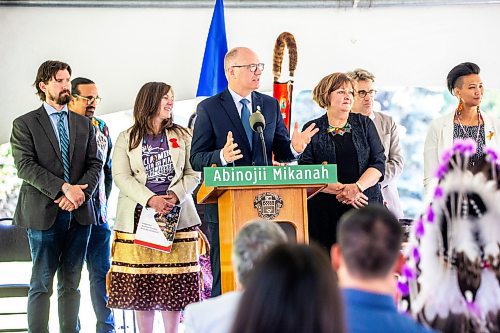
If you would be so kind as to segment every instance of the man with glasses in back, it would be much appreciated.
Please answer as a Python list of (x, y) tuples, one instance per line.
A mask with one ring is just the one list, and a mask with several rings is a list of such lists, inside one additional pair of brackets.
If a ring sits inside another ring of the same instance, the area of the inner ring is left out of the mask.
[[(203, 167), (208, 167), (214, 164), (220, 167), (228, 165), (235, 166), (261, 166), (265, 164), (261, 144), (257, 133), (252, 132), (249, 122), (250, 114), (260, 109), (265, 119), (264, 137), (267, 154), (267, 160), (271, 163), (272, 153), (278, 162), (288, 162), (294, 160), (302, 153), (314, 134), (318, 131), (313, 124), (301, 133), (296, 122), (291, 140), (282, 118), (277, 100), (272, 97), (256, 92), (260, 85), (260, 78), (265, 65), (260, 61), (256, 53), (249, 48), (238, 47), (230, 50), (226, 55), (224, 61), (224, 68), (228, 83), (228, 88), (222, 92), (205, 100), (198, 104), (197, 113), (193, 136), (190, 161), (194, 170), (203, 172)], [(218, 210), (217, 205), (207, 205), (205, 212), (205, 218), (209, 225), (210, 235), (213, 282), (212, 297), (221, 294)]]
[(102, 162), (97, 156), (95, 133), (93, 126), (87, 118), (68, 111), (67, 104), (70, 100), (71, 88), (70, 80), (71, 69), (68, 64), (58, 61), (45, 61), (39, 68), (34, 84), (38, 95), (43, 104), (37, 109), (21, 116), (14, 120), (11, 138), (12, 151), (19, 178), (23, 180), (14, 217), (14, 224), (27, 228), (33, 264), (28, 297), (28, 324), (30, 332), (48, 333), (50, 299), (53, 289), (53, 280), (56, 270), (60, 269), (58, 293), (59, 332), (72, 333), (80, 331), (78, 316), (80, 301), (79, 283), (91, 225), (95, 222), (95, 218), (92, 195), (98, 183)]
[(373, 111), (375, 93), (374, 86), (374, 80), (375, 78), (373, 74), (363, 69), (355, 69), (354, 71), (346, 73), (355, 81), (355, 95), (354, 102), (351, 112), (358, 113), (369, 117), (374, 123), (385, 151), (386, 162), (384, 179), (381, 183), (381, 190), (385, 204), (397, 218), (403, 218), (404, 214), (401, 205), (397, 187), (396, 181), (403, 171), (404, 161), (399, 142), (399, 138), (397, 126), (392, 117), (386, 114)]
[(79, 77), (71, 80), (72, 94), (71, 99), (68, 105), (69, 110), (90, 119), (96, 131), (97, 153), (103, 164), (100, 174), (98, 186), (92, 197), (96, 221), (91, 227), (91, 231), (87, 249), (86, 260), (90, 283), (90, 292), (92, 304), (97, 321), (96, 326), (96, 333), (106, 333), (115, 332), (115, 327), (113, 313), (106, 305), (108, 298), (106, 291), (106, 275), (110, 268), (110, 248), (111, 232), (107, 217), (107, 203), (112, 187), (111, 156), (112, 143), (108, 128), (103, 120), (94, 117), (95, 109), (101, 100), (95, 83), (90, 79)]

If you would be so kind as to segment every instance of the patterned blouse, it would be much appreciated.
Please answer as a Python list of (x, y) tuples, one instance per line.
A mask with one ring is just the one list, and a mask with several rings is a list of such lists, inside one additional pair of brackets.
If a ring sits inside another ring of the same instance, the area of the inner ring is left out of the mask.
[(460, 124), (454, 123), (453, 139), (471, 139), (475, 141), (477, 140), (476, 145), (477, 143), (477, 149), (475, 154), (470, 158), (469, 162), (469, 166), (474, 166), (477, 161), (481, 159), (484, 155), (485, 139), (484, 125), (480, 125), (479, 128), (480, 132), (478, 137), (478, 126), (463, 126), (463, 130)]

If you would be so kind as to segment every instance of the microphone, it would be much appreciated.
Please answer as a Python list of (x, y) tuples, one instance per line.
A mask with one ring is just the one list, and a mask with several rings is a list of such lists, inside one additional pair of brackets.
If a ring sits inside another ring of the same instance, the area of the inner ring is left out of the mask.
[[(265, 128), (265, 119), (261, 112), (258, 110), (252, 114), (249, 119), (250, 125), (253, 130), (254, 131), (259, 133), (263, 131)], [(257, 108), (260, 109), (260, 107)]]
[(265, 119), (262, 113), (261, 114), (261, 109), (259, 105), (256, 107), (257, 111), (253, 113), (252, 114), (249, 119), (250, 125), (253, 131), (258, 132), (262, 147), (264, 164), (266, 166), (268, 166), (266, 147), (264, 138), (263, 131), (265, 128)]

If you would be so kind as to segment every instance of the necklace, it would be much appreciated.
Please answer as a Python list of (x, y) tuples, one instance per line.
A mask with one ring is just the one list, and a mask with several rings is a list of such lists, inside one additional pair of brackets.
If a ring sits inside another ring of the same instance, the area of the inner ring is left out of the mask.
[[(160, 141), (160, 146), (161, 148), (163, 144), (166, 140), (166, 135), (164, 130), (161, 134)], [(143, 139), (143, 145), (146, 145), (147, 141), (147, 139), (148, 135), (145, 135)], [(153, 134), (149, 136), (152, 138), (154, 138), (157, 137)]]
[[(478, 116), (477, 135), (475, 141), (477, 143), (479, 143), (479, 138), (481, 126), (481, 118), (482, 118), (480, 114), (479, 107), (477, 111)], [(461, 128), (465, 138), (472, 138), (468, 136), (463, 125), (460, 120), (460, 114), (457, 109), (456, 113), (455, 114), (457, 120), (460, 127)]]
[(328, 126), (327, 133), (331, 133), (333, 136), (338, 135), (342, 136), (346, 133), (351, 133), (352, 129), (352, 128), (349, 122), (347, 121), (342, 127), (338, 127), (330, 125)]

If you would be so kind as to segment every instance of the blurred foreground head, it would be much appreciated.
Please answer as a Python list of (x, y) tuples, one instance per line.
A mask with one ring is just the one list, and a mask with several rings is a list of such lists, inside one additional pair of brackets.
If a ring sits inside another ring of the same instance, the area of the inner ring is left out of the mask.
[(244, 288), (246, 285), (250, 275), (258, 261), (260, 260), (275, 246), (286, 242), (287, 238), (284, 232), (279, 225), (273, 222), (262, 221), (260, 222), (252, 222), (244, 225), (237, 235), (233, 245), (233, 253), (232, 258), (237, 280)]
[(265, 332), (270, 333), (339, 333), (344, 332), (344, 322), (341, 301), (335, 273), (332, 269), (326, 254), (315, 246), (291, 244), (276, 245), (256, 267), (254, 272), (251, 276), (241, 300), (232, 332), (245, 333)]

